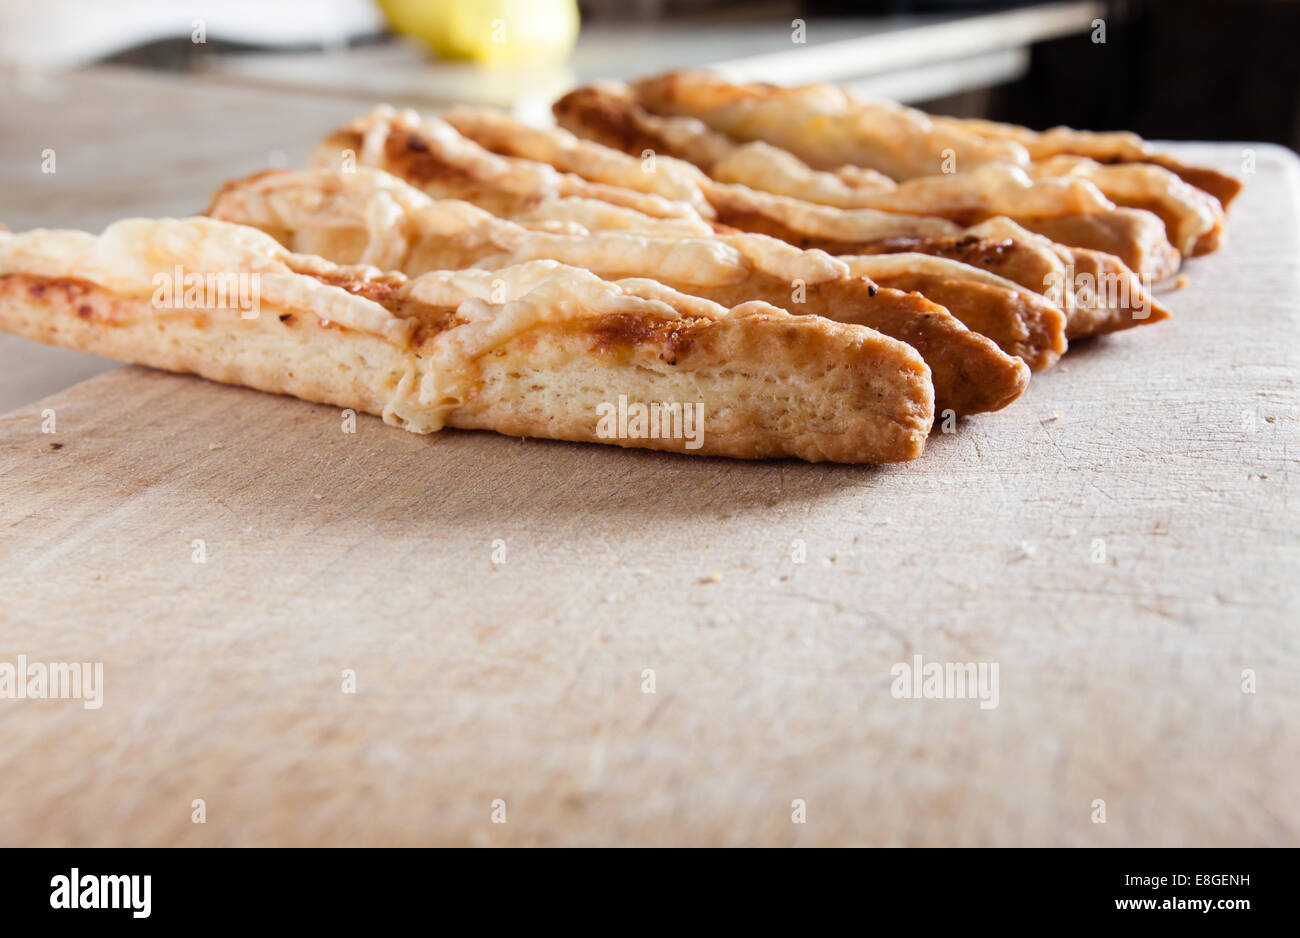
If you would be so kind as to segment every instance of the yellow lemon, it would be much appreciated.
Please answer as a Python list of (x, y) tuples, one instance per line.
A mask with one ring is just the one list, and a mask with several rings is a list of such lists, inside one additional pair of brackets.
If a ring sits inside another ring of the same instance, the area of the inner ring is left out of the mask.
[(441, 0), (378, 0), (379, 5), (396, 31), (424, 40), (440, 55), (448, 56), (454, 53), (448, 38), (448, 8), (450, 4)]
[(424, 40), (442, 57), (468, 59), (486, 64), (526, 66), (556, 64), (567, 58), (576, 41), (579, 25), (579, 14), (576, 0), (378, 0), (396, 29)]

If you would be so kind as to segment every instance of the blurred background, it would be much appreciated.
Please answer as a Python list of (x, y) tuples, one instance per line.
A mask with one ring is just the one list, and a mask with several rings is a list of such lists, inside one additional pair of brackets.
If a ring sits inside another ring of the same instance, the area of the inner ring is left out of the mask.
[(791, 3), (754, 0), (135, 0), (0, 0), (0, 67), (19, 73), (107, 64), (200, 76), (206, 80), (428, 106), (456, 101), (504, 105), (527, 117), (545, 119), (548, 103), (574, 83), (603, 77), (622, 78), (681, 65), (720, 67), (737, 78), (781, 82), (840, 81), (864, 93), (902, 100), (934, 111), (1007, 120), (1039, 127), (1062, 123), (1094, 129), (1127, 128), (1152, 138), (1269, 141), (1300, 146), (1300, 66), (1293, 47), (1300, 34), (1300, 0), (1099, 0), (1041, 3), (1006, 0), (807, 0)]

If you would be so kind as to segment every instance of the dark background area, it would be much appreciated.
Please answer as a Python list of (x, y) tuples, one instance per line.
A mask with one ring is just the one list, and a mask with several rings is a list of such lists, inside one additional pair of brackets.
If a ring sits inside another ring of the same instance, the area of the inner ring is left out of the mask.
[[(1105, 44), (1094, 44), (1086, 34), (1035, 46), (1029, 75), (1011, 85), (919, 105), (934, 112), (1011, 121), (1039, 128), (1064, 123), (1086, 129), (1130, 129), (1148, 138), (1270, 141), (1300, 149), (1300, 0), (1107, 0)], [(789, 12), (758, 0), (580, 0), (585, 22), (715, 15), (777, 18)], [(801, 0), (792, 7), (804, 18), (977, 13), (1035, 6), (1050, 0)]]
[[(1113, 0), (1106, 14), (1106, 42), (1098, 45), (1085, 35), (1042, 44), (1033, 49), (1030, 74), (1018, 81), (980, 94), (924, 104), (931, 110), (1010, 121), (1038, 128), (1064, 123), (1088, 129), (1130, 129), (1148, 138), (1269, 141), (1300, 148), (1300, 3), (1294, 0)], [(880, 0), (852, 3), (809, 0), (803, 4), (808, 16), (987, 11), (1035, 5), (978, 0)]]
[[(1040, 129), (1059, 124), (1094, 130), (1127, 129), (1151, 139), (1277, 142), (1300, 151), (1300, 0), (1104, 0), (1105, 43), (1094, 42), (1088, 33), (1032, 46), (1029, 72), (1016, 82), (917, 104), (932, 112), (1009, 121)], [(1036, 6), (1051, 0), (794, 0), (579, 0), (584, 24), (616, 24), (634, 30), (638, 23), (696, 18), (729, 21), (848, 18), (971, 14)], [(217, 41), (197, 46), (186, 39), (150, 42), (108, 59), (122, 63), (181, 69), (214, 52), (241, 52), (241, 47)], [(357, 40), (361, 44), (386, 40), (378, 35)]]

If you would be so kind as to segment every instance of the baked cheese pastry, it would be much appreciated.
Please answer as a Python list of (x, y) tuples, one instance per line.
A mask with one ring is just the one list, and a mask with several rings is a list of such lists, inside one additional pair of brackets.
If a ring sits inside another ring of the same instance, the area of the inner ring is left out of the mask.
[[(965, 226), (995, 216), (1058, 216), (1110, 211), (1117, 206), (1083, 173), (1031, 175), (1016, 165), (988, 164), (965, 171), (919, 177), (897, 184), (878, 174), (833, 173), (815, 170), (793, 154), (762, 142), (751, 143), (715, 157), (720, 146), (712, 141), (719, 135), (692, 118), (663, 118), (645, 113), (626, 90), (607, 102), (598, 90), (580, 89), (560, 99), (552, 108), (563, 128), (540, 131), (482, 109), (454, 109), (446, 118), (465, 134), (495, 152), (526, 156), (595, 180), (604, 178), (589, 172), (595, 161), (588, 156), (585, 169), (576, 158), (582, 149), (565, 126), (581, 134), (592, 128), (588, 149), (607, 148), (605, 140), (621, 141), (599, 122), (608, 120), (611, 109), (622, 107), (632, 112), (626, 117), (642, 127), (653, 122), (684, 121), (689, 123), (649, 139), (670, 136), (669, 148), (676, 152), (694, 152), (694, 148), (675, 146), (696, 127), (708, 142), (700, 149), (709, 173), (699, 184), (706, 190), (713, 181), (742, 184), (753, 189), (842, 209), (876, 209), (888, 212), (941, 217)], [(538, 144), (537, 138), (552, 138), (549, 148)], [(639, 166), (643, 162), (624, 155), (624, 159)], [(659, 152), (647, 146), (641, 152)]]
[[(537, 161), (592, 181), (625, 187), (679, 201), (697, 202), (692, 188), (714, 207), (718, 220), (744, 230), (765, 232), (794, 244), (808, 230), (837, 235), (847, 223), (857, 226), (853, 234), (872, 222), (889, 240), (954, 241), (945, 225), (920, 229), (943, 234), (917, 238), (917, 221), (905, 216), (928, 213), (954, 219), (985, 219), (1003, 212), (1071, 217), (1116, 209), (1090, 180), (1047, 179), (1036, 183), (1015, 167), (986, 166), (965, 174), (911, 180), (872, 195), (879, 205), (848, 214), (745, 186), (716, 184), (698, 167), (655, 154), (641, 159), (559, 129), (532, 128), (497, 110), (460, 106), (442, 112), (443, 120), (484, 148), (498, 154)], [(1039, 369), (1053, 363), (1064, 345), (1045, 296), (1050, 290), (1061, 294), (1060, 279), (1044, 276), (1026, 285), (1040, 294), (1037, 299), (983, 281), (964, 293), (959, 269), (938, 264), (920, 267), (904, 280), (884, 285), (915, 291), (946, 307), (968, 326), (994, 339), (1004, 349)], [(1082, 289), (1065, 291), (1065, 309), (1074, 314), (1071, 332), (1076, 336), (1117, 329), (1165, 318), (1130, 271), (1120, 271), (1124, 290), (1089, 289), (1090, 275), (1084, 274)], [(818, 247), (851, 250), (864, 245), (827, 240)], [(936, 376), (936, 393), (945, 398), (944, 383)], [(1015, 243), (1002, 247), (1001, 256), (1017, 252)], [(619, 100), (636, 107), (628, 91)], [(564, 98), (555, 110), (565, 114)], [(869, 253), (882, 253), (869, 244)]]
[[(850, 223), (856, 233), (871, 222), (887, 240), (918, 237), (917, 230), (933, 233), (919, 240), (953, 240), (944, 224), (927, 227), (909, 215), (926, 212), (956, 218), (983, 219), (1003, 211), (1071, 216), (1115, 209), (1090, 181), (1045, 180), (1034, 184), (1021, 169), (989, 165), (966, 174), (911, 180), (876, 196), (881, 205), (846, 216), (837, 210), (743, 186), (717, 184), (699, 168), (670, 157), (637, 158), (562, 130), (530, 127), (497, 110), (459, 106), (443, 112), (442, 119), (476, 143), (497, 154), (537, 161), (595, 182), (616, 185), (679, 201), (698, 202), (697, 193), (711, 204), (719, 221), (750, 232), (763, 232), (795, 244), (808, 229), (834, 236)], [(907, 287), (946, 307), (967, 325), (995, 340), (1002, 348), (1038, 369), (1050, 365), (1060, 354), (1064, 332), (1051, 323), (1058, 318), (1044, 309), (1048, 301), (1020, 296), (984, 282), (966, 295), (956, 288), (958, 271), (950, 266), (941, 274), (919, 268), (907, 279)], [(1087, 322), (1106, 332), (1152, 319), (1134, 319), (1150, 309), (1140, 283), (1130, 276), (1124, 279), (1137, 289), (1112, 293), (1126, 301), (1113, 307), (1114, 316), (1098, 315), (1111, 291), (1089, 290), (1087, 301), (1068, 307), (1088, 312), (1086, 317), (1076, 316), (1076, 336)], [(817, 246), (850, 251), (863, 245), (829, 240)], [(1032, 288), (1042, 296), (1058, 281), (1042, 276)], [(945, 398), (943, 382), (936, 378), (936, 391)], [(1004, 255), (1017, 250), (1014, 244), (1001, 250)]]
[(989, 338), (1001, 348), (1021, 358), (1032, 368), (1041, 368), (1054, 363), (1055, 357), (1044, 349), (1064, 349), (1068, 318), (1061, 306), (1046, 297), (1006, 279), (951, 259), (924, 254), (900, 253), (841, 257), (854, 277), (865, 277), (885, 288), (917, 292), (945, 307), (969, 328)]
[(636, 231), (657, 234), (662, 236), (709, 237), (721, 230), (734, 230), (697, 218), (678, 217), (666, 218), (654, 217), (632, 209), (589, 198), (571, 197), (545, 200), (511, 215), (511, 220), (525, 227), (559, 233), (583, 234), (589, 231), (606, 230)]
[[(970, 223), (978, 220), (978, 192), (989, 189), (994, 199), (1000, 186), (963, 180), (992, 172), (990, 179), (1009, 178), (1018, 170), (1027, 170), (1032, 179), (1064, 185), (1078, 199), (1088, 190), (1077, 188), (1080, 181), (1094, 182), (1094, 191), (1123, 207), (1152, 209), (1169, 227), (1169, 239), (1186, 255), (1204, 254), (1217, 248), (1222, 230), (1222, 207), (1217, 197), (1191, 186), (1165, 167), (1148, 162), (1106, 165), (1079, 155), (1059, 154), (1031, 160), (1029, 149), (1011, 135), (982, 137), (961, 121), (935, 121), (922, 114), (887, 103), (862, 101), (834, 86), (775, 87), (761, 84), (737, 85), (710, 73), (686, 71), (642, 79), (631, 86), (635, 102), (658, 114), (691, 116), (740, 140), (761, 140), (783, 147), (816, 169), (839, 169), (835, 162), (844, 157), (846, 164), (879, 169), (880, 128), (891, 127), (901, 136), (895, 145), (948, 154), (949, 164), (930, 173), (890, 173), (896, 180), (912, 180), (912, 187), (900, 186), (901, 192), (867, 189), (858, 199), (871, 207), (885, 207), (892, 201), (895, 210), (939, 215)], [(1045, 205), (1052, 195), (1050, 191), (1009, 211), (1001, 208), (983, 215), (1005, 214), (1018, 219), (1097, 213), (1108, 209), (1097, 207), (1073, 210)], [(1014, 147), (1017, 152), (992, 170), (970, 143), (958, 143), (964, 137)], [(1005, 188), (1010, 205), (1018, 198), (1013, 188)], [(940, 139), (946, 143), (941, 151), (933, 150)], [(898, 114), (907, 112), (909, 120), (899, 121)]]
[(1185, 166), (1136, 135), (1124, 132), (1092, 133), (1060, 127), (1040, 133), (1019, 126), (989, 121), (932, 116), (889, 102), (863, 100), (835, 85), (784, 87), (765, 84), (736, 84), (708, 71), (684, 70), (644, 78), (630, 85), (635, 101), (656, 115), (693, 117), (739, 141), (766, 141), (791, 152), (816, 169), (835, 171), (844, 165), (874, 168), (898, 181), (945, 172), (941, 159), (947, 151), (960, 160), (959, 172), (995, 161), (1025, 167), (1060, 156), (1086, 157), (1100, 164), (1148, 164), (1168, 170), (1226, 207), (1242, 188), (1239, 180), (1210, 168)]
[[(640, 191), (621, 184), (632, 179), (655, 176), (663, 160), (656, 161), (654, 173), (642, 172), (641, 163), (607, 148), (603, 152), (573, 151), (547, 144), (547, 131), (530, 131), (521, 149), (538, 155), (549, 151), (559, 165), (592, 174), (589, 180), (567, 171), (557, 174), (563, 184), (544, 185), (556, 172), (556, 167), (524, 157), (495, 154), (462, 136), (447, 122), (381, 107), (327, 138), (312, 157), (312, 167), (346, 171), (358, 163), (393, 173), (435, 198), (460, 198), (502, 217), (523, 221), (565, 217), (571, 201), (580, 197), (588, 204), (605, 199), (628, 218), (633, 213), (662, 218), (673, 225), (703, 230), (709, 223), (686, 202), (668, 200), (656, 192)], [(846, 254), (871, 253), (874, 243), (899, 238), (950, 238), (960, 233), (962, 227), (948, 219), (875, 209), (842, 210), (747, 187), (706, 181), (703, 196), (707, 213), (723, 226), (778, 238), (796, 246)], [(1091, 238), (1086, 248), (1100, 241), (1124, 256), (1151, 257), (1130, 236), (1150, 237), (1153, 230), (1163, 239), (1163, 226), (1157, 217), (1146, 213), (1153, 228), (1142, 229), (1126, 223), (1100, 225), (1090, 222), (1077, 229)], [(1069, 220), (1095, 216), (1061, 215), (1060, 230), (1070, 234)], [(1031, 185), (1021, 173), (1016, 188)], [(1112, 208), (1102, 218), (1130, 211)], [(535, 190), (520, 182), (534, 177)], [(965, 213), (982, 217), (988, 212)]]
[[(819, 248), (851, 248), (874, 253), (921, 252), (961, 262), (1044, 294), (1056, 283), (1066, 282), (1066, 263), (1092, 274), (1103, 268), (1126, 284), (1121, 296), (1132, 296), (1135, 305), (1110, 309), (1099, 303), (1096, 290), (1090, 300), (1068, 295), (1064, 306), (1070, 313), (1070, 338), (1137, 325), (1148, 317), (1134, 318), (1132, 313), (1153, 307), (1137, 276), (1112, 256), (1102, 265), (1086, 249), (1060, 246), (1000, 216), (953, 234), (954, 226), (939, 222), (932, 230), (941, 236), (917, 237), (917, 222), (908, 217), (897, 221), (881, 213), (882, 234), (899, 235), (864, 243), (824, 239)], [(794, 195), (813, 183), (807, 174), (834, 179), (842, 189), (849, 186), (836, 175), (816, 172), (801, 164), (804, 175), (784, 176), (779, 167), (797, 158), (765, 143), (735, 144), (691, 118), (662, 118), (649, 114), (653, 121), (680, 121), (696, 125), (675, 135), (691, 162), (706, 160), (689, 145), (704, 137), (706, 150), (715, 154), (713, 168), (723, 165), (728, 155), (763, 151), (773, 160), (761, 177), (737, 178), (746, 187), (715, 187), (710, 191), (723, 215), (744, 227), (765, 225), (756, 219), (775, 205), (776, 212), (766, 217), (766, 228), (789, 242), (810, 241), (779, 218), (798, 215), (794, 203), (770, 203), (762, 208), (743, 189), (775, 179), (789, 183), (788, 190), (772, 190), (773, 195)], [(708, 223), (650, 216), (590, 199), (549, 200), (532, 213), (516, 214), (514, 221), (559, 234), (585, 235), (592, 231), (639, 231), (643, 234), (705, 236), (715, 233)], [(485, 108), (456, 108), (442, 114), (450, 124), (470, 134), (487, 149), (509, 148), (516, 156), (553, 158), (557, 137), (529, 128)], [(1161, 279), (1178, 269), (1179, 255), (1172, 248), (1151, 263)], [(556, 103), (556, 113), (563, 122), (565, 100), (581, 99), (592, 87), (575, 90)], [(658, 146), (658, 138), (634, 138), (628, 149)], [(878, 187), (895, 188), (892, 180), (878, 174)], [(835, 206), (834, 197), (817, 197), (816, 203)], [(512, 144), (504, 143), (516, 129), (524, 130)], [(854, 187), (864, 183), (846, 168), (840, 174), (853, 175)], [(657, 192), (654, 182), (645, 182), (645, 191)], [(1088, 309), (1087, 321), (1075, 314)], [(1158, 310), (1153, 322), (1168, 315)]]
[[(711, 184), (707, 192), (719, 219), (751, 233), (764, 233), (793, 245), (851, 256), (893, 253), (930, 254), (961, 262), (1001, 276), (1054, 301), (1068, 317), (1065, 333), (1070, 339), (1111, 332), (1168, 319), (1168, 313), (1154, 301), (1137, 275), (1116, 256), (1055, 243), (1001, 216), (964, 229), (948, 221), (870, 209), (845, 212), (738, 186)], [(1025, 301), (1000, 289), (978, 287), (966, 303), (954, 288), (959, 271), (947, 266), (939, 277), (918, 269), (907, 287), (948, 308), (968, 326), (997, 339), (1000, 346), (1038, 368), (1049, 366), (1061, 354), (1060, 332), (1040, 301)], [(1123, 249), (1152, 280), (1165, 279), (1177, 271), (1181, 257), (1167, 242), (1160, 219), (1148, 212), (1120, 209), (1094, 216), (1067, 214), (1050, 222), (1063, 238)], [(625, 230), (669, 236), (678, 233), (663, 226), (684, 224), (676, 220), (656, 220), (627, 209), (610, 207), (617, 219), (583, 217), (589, 230)], [(540, 131), (521, 137), (534, 155), (551, 153), (547, 132)], [(1016, 323), (1027, 315), (1047, 319), (1024, 330)], [(545, 203), (550, 213), (575, 199)], [(483, 109), (465, 109), (474, 121), (482, 121)], [(946, 381), (935, 378), (940, 397), (946, 397)], [(512, 124), (492, 115), (490, 127)], [(806, 231), (819, 231), (822, 236), (808, 237)], [(994, 313), (1001, 325), (990, 325)], [(586, 159), (587, 172), (596, 163)]]
[(543, 163), (491, 154), (438, 118), (421, 116), (415, 112), (380, 106), (327, 136), (311, 157), (311, 167), (347, 171), (358, 165), (369, 166), (396, 174), (436, 198), (459, 198), (505, 218), (534, 209), (547, 201), (566, 198), (595, 199), (657, 217), (697, 219), (710, 208), (700, 198), (695, 205), (619, 186), (591, 182), (571, 173), (562, 173)]
[(1186, 165), (1158, 149), (1135, 133), (1123, 131), (1097, 132), (1076, 130), (1068, 127), (1056, 127), (1040, 132), (1016, 125), (980, 119), (966, 119), (936, 116), (931, 119), (938, 125), (974, 133), (985, 139), (1013, 140), (1025, 147), (1032, 160), (1039, 161), (1062, 155), (1087, 157), (1103, 164), (1132, 163), (1150, 163), (1170, 170), (1186, 182), (1216, 198), (1225, 210), (1243, 188), (1239, 179), (1211, 168)]
[(633, 155), (653, 153), (692, 163), (716, 181), (741, 185), (842, 208), (858, 208), (863, 191), (888, 191), (895, 187), (894, 181), (880, 172), (856, 167), (841, 167), (833, 172), (815, 170), (790, 152), (761, 141), (741, 143), (692, 117), (672, 117), (653, 114), (641, 106), (625, 83), (605, 81), (577, 88), (558, 99), (551, 108), (559, 126), (578, 136)]
[(463, 202), (433, 200), (389, 174), (362, 169), (350, 174), (292, 171), (264, 173), (225, 185), (207, 210), (213, 217), (262, 229), (295, 251), (316, 254), (339, 263), (364, 263), (417, 276), (432, 270), (505, 267), (541, 257), (581, 267), (608, 279), (647, 278), (730, 307), (755, 299), (789, 310), (870, 327), (916, 347), (932, 370), (937, 409), (967, 414), (999, 409), (1020, 395), (1029, 379), (1026, 366), (1047, 367), (1066, 347), (1064, 314), (1055, 306), (1004, 297), (1001, 309), (990, 296), (979, 311), (982, 324), (991, 324), (1009, 341), (1005, 351), (921, 295), (880, 287), (824, 252), (807, 252), (759, 235), (721, 235), (706, 239), (658, 236), (620, 231), (596, 231), (579, 236), (529, 230)]
[(1159, 282), (1173, 276), (1181, 266), (1181, 255), (1167, 240), (1165, 224), (1151, 212), (1139, 209), (1120, 208), (1112, 212), (1087, 215), (1016, 219), (1020, 227), (1047, 237), (1052, 241), (1069, 247), (1095, 251), (1115, 256), (1126, 266), (1152, 282)]
[[(1086, 179), (1117, 204), (1125, 207), (1149, 210), (1164, 222), (1169, 242), (1184, 256), (1197, 256), (1212, 252), (1220, 246), (1224, 219), (1222, 207), (1217, 198), (1189, 184), (1167, 169), (1149, 163), (1129, 163), (1105, 165), (1084, 157), (1062, 155), (1033, 163), (1029, 171), (1035, 178), (1063, 182), (1069, 179)], [(1019, 214), (1042, 217), (1047, 213), (1028, 211)]]
[[(928, 216), (967, 226), (997, 216), (1031, 217), (1068, 217), (1113, 212), (1117, 207), (1098, 186), (1099, 181), (1132, 200), (1141, 196), (1137, 182), (1142, 178), (1153, 180), (1147, 203), (1157, 215), (1175, 227), (1187, 252), (1216, 226), (1211, 199), (1152, 166), (1098, 167), (1079, 160), (1071, 164), (1053, 163), (1060, 172), (1046, 173), (1049, 163), (1032, 166), (1035, 177), (1015, 166), (989, 165), (961, 173), (919, 178), (885, 188), (857, 189), (853, 205), (830, 205), (832, 209), (866, 209), (850, 219), (873, 218), (879, 225), (898, 224), (897, 215)], [(563, 128), (535, 129), (501, 112), (483, 108), (459, 107), (443, 112), (443, 119), (476, 143), (497, 154), (533, 160), (593, 182), (621, 186), (655, 195), (711, 205), (719, 221), (748, 231), (764, 222), (740, 217), (749, 214), (764, 216), (794, 237), (809, 230), (825, 233), (844, 217), (820, 207), (825, 204), (797, 189), (813, 175), (841, 179), (826, 173), (815, 174), (806, 165), (790, 179), (770, 160), (764, 173), (751, 176), (752, 185), (721, 185), (698, 168), (668, 156), (653, 155), (638, 158), (595, 141), (583, 140)], [(770, 146), (764, 151), (770, 155), (781, 152)]]
[(1063, 307), (1067, 315), (1067, 336), (1070, 340), (1109, 333), (1166, 320), (1171, 314), (1155, 300), (1139, 277), (1115, 255), (1062, 245), (1004, 218), (994, 218), (968, 229), (966, 238), (949, 248), (933, 245), (926, 246), (929, 252), (958, 257), (970, 265), (996, 274), (1036, 292), (1043, 293)]
[[(387, 422), (422, 434), (448, 427), (492, 430), (506, 434), (748, 458), (791, 456), (813, 461), (886, 462), (919, 457), (934, 416), (929, 368), (911, 347), (865, 327), (790, 314), (763, 303), (746, 303), (732, 310), (646, 281), (611, 283), (585, 271), (544, 260), (494, 271), (485, 298), (481, 271), (439, 272), (417, 279), (291, 253), (262, 231), (205, 218), (121, 221), (100, 234), (46, 230), (0, 235), (0, 328), (38, 341), (378, 415)], [(627, 401), (664, 415), (662, 422), (634, 414)], [(686, 411), (699, 418), (688, 433)], [(624, 415), (610, 421), (615, 400)]]
[[(1112, 252), (1154, 282), (1176, 274), (1182, 258), (1169, 242), (1160, 216), (1116, 207), (1090, 179), (1084, 187), (1066, 184), (1035, 188), (1028, 176), (1016, 167), (985, 167), (972, 172), (917, 178), (898, 185), (868, 170), (845, 166), (833, 172), (814, 170), (791, 153), (758, 141), (741, 146), (694, 118), (674, 118), (651, 114), (638, 104), (626, 86), (604, 83), (575, 90), (561, 98), (553, 109), (561, 126), (586, 139), (630, 153), (655, 152), (690, 160), (716, 180), (707, 193), (720, 221), (748, 231), (765, 233), (800, 246), (846, 254), (873, 253), (888, 249), (881, 244), (894, 240), (951, 242), (964, 237), (957, 223), (1010, 215), (1030, 225), (1046, 217), (1073, 246)], [(1198, 251), (1209, 245), (1214, 221), (1202, 225), (1206, 241), (1195, 235), (1185, 246)], [(951, 222), (912, 221), (911, 214), (921, 214)]]
[[(663, 117), (641, 107), (625, 84), (605, 82), (568, 92), (551, 107), (560, 126), (584, 138), (630, 153), (660, 152), (692, 162), (720, 183), (741, 183), (743, 187), (839, 209), (885, 208), (913, 212), (923, 208), (950, 221), (984, 217), (994, 208), (1005, 208), (1004, 216), (1020, 216), (1029, 220), (1052, 216), (1063, 237), (1088, 240), (1082, 247), (1101, 245), (1156, 282), (1176, 274), (1182, 258), (1168, 241), (1159, 217), (1104, 205), (1105, 196), (1093, 185), (1086, 199), (1101, 210), (1104, 225), (1065, 210), (1067, 205), (1031, 210), (1018, 199), (1024, 186), (1001, 186), (1001, 196), (962, 193), (964, 172), (943, 178), (923, 177), (899, 184), (871, 170), (845, 165), (834, 171), (816, 170), (789, 152), (762, 142), (739, 144), (691, 117)], [(712, 200), (721, 220), (808, 247), (819, 247), (836, 253), (877, 252), (886, 249), (871, 242), (870, 217), (856, 216), (858, 243), (845, 243), (842, 231), (827, 231), (827, 213), (795, 212), (782, 202), (762, 209), (735, 187), (715, 189)], [(954, 240), (958, 235), (895, 233), (890, 238)], [(1014, 178), (1013, 170), (982, 170), (987, 183)], [(1195, 249), (1205, 248), (1210, 242), (1195, 238)], [(895, 201), (880, 204), (881, 196)]]
[(833, 170), (848, 164), (872, 169), (898, 180), (943, 174), (951, 153), (957, 154), (963, 169), (994, 163), (1028, 166), (1029, 158), (1026, 148), (1012, 140), (988, 139), (962, 128), (937, 125), (923, 112), (892, 103), (860, 101), (838, 86), (826, 84), (797, 87), (732, 83), (715, 73), (699, 70), (682, 70), (644, 78), (629, 84), (638, 102), (654, 114), (695, 118), (741, 142), (761, 140), (787, 150), (815, 169)]

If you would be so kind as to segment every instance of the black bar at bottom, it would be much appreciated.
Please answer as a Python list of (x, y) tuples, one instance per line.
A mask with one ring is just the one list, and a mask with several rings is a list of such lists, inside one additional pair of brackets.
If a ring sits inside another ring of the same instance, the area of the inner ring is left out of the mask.
[(5, 930), (21, 924), (99, 926), (290, 924), (295, 927), (399, 924), (414, 915), (433, 926), (468, 913), (491, 925), (514, 913), (535, 925), (561, 918), (620, 928), (637, 923), (670, 928), (679, 909), (693, 926), (713, 920), (731, 930), (746, 919), (768, 926), (784, 912), (806, 925), (813, 918), (848, 916), (849, 921), (884, 924), (880, 912), (918, 914), (918, 923), (1020, 922), (1095, 920), (1186, 923), (1194, 918), (1230, 928), (1255, 912), (1281, 913), (1290, 903), (1281, 895), (1292, 882), (1295, 856), (1291, 851), (1219, 849), (1173, 850), (896, 850), (796, 852), (618, 851), (567, 850), (542, 857), (527, 852), (399, 850), (203, 850), (53, 849), (3, 851), (0, 899)]

